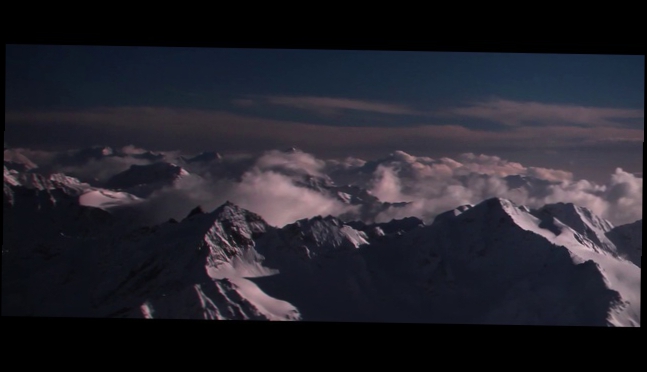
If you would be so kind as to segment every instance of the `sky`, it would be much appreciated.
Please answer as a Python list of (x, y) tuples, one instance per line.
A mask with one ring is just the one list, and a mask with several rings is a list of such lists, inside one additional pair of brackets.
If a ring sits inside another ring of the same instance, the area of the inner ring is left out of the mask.
[(5, 112), (5, 143), (10, 146), (50, 149), (75, 148), (93, 145), (123, 146), (131, 144), (153, 150), (218, 151), (223, 153), (254, 152), (294, 146), (323, 158), (354, 156), (378, 159), (398, 149), (417, 156), (454, 157), (467, 152), (497, 156), (533, 166), (567, 170), (582, 178), (606, 181), (618, 166), (631, 173), (642, 172), (642, 147), (644, 139), (644, 56), (614, 55), (380, 51), (188, 48), (177, 47), (6, 45)]

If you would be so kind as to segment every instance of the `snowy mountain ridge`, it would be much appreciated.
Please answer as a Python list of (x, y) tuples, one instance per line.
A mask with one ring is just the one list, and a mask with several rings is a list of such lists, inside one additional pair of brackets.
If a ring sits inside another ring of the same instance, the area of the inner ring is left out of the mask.
[[(409, 322), (479, 324), (531, 324), (609, 326), (640, 326), (640, 273), (642, 249), (642, 220), (618, 226), (573, 203), (552, 203), (533, 209), (498, 196), (472, 204), (464, 204), (438, 214), (431, 224), (413, 216), (374, 224), (374, 216), (390, 208), (410, 208), (412, 203), (384, 203), (360, 184), (337, 185), (331, 177), (316, 173), (320, 164), (293, 148), (264, 163), (290, 194), (308, 188), (307, 196), (359, 207), (359, 212), (302, 218), (290, 223), (272, 226), (260, 215), (228, 201), (206, 212), (200, 207), (160, 224), (142, 227), (136, 215), (151, 207), (149, 196), (160, 190), (174, 189), (179, 181), (199, 176), (177, 164), (139, 150), (125, 155), (144, 154), (153, 164), (131, 164), (127, 170), (113, 175), (109, 187), (85, 183), (65, 174), (4, 167), (2, 315), (162, 318)], [(398, 151), (384, 161), (398, 162), (403, 170), (415, 171), (417, 158)], [(208, 154), (192, 163), (212, 167), (229, 166), (227, 158)], [(97, 148), (84, 154), (93, 159), (119, 157), (120, 152)], [(308, 170), (282, 165), (290, 156), (300, 157)], [(286, 198), (284, 208), (300, 207)], [(262, 182), (251, 192), (264, 193)], [(174, 202), (169, 193), (160, 202)], [(193, 199), (180, 199), (185, 208)], [(524, 176), (516, 181), (535, 182)]]
[[(260, 319), (347, 320), (376, 319), (381, 321), (484, 322), (523, 324), (527, 322), (626, 326), (640, 324), (639, 308), (640, 269), (630, 262), (614, 256), (599, 247), (581, 244), (576, 230), (556, 219), (560, 235), (538, 226), (542, 222), (525, 209), (505, 199), (489, 199), (440, 224), (417, 226), (403, 234), (377, 240), (333, 217), (301, 220), (280, 229), (269, 226), (261, 217), (228, 202), (210, 213), (194, 213), (180, 222), (170, 222), (98, 244), (103, 247), (94, 262), (101, 266), (93, 313), (97, 316), (115, 315), (133, 317), (194, 317), (212, 319)], [(528, 293), (520, 292), (519, 283), (535, 286), (549, 298), (539, 307), (564, 306), (565, 310), (543, 316), (528, 305)], [(568, 300), (567, 292), (592, 281), (596, 284), (573, 301)], [(466, 301), (481, 312), (458, 312), (450, 310)], [(599, 304), (584, 317), (577, 316), (580, 306), (591, 307), (591, 300)], [(484, 293), (495, 293), (489, 297), (496, 305), (485, 305)], [(553, 275), (541, 274), (542, 268), (553, 266)], [(565, 277), (567, 290), (563, 289), (558, 277)], [(295, 279), (302, 283), (292, 290), (290, 285)], [(520, 311), (522, 315), (510, 319), (510, 313)], [(526, 248), (513, 244), (526, 241)]]

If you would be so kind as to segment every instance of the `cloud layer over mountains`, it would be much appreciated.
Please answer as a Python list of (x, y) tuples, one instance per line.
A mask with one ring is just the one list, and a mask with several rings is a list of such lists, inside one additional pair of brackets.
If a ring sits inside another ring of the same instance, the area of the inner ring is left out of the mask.
[(642, 217), (642, 195), (643, 179), (617, 168), (607, 184), (601, 185), (585, 180), (574, 180), (572, 173), (560, 170), (535, 167), (526, 167), (521, 164), (505, 160), (495, 156), (463, 154), (456, 160), (447, 158), (435, 159), (411, 156), (397, 151), (391, 158), (378, 166), (372, 181), (372, 192), (382, 200), (412, 201), (409, 206), (385, 213), (380, 219), (387, 220), (414, 215), (426, 219), (430, 219), (437, 214), (460, 205), (473, 204), (490, 197), (502, 197), (530, 207), (539, 207), (547, 203), (569, 202), (586, 207), (616, 224), (630, 223)]
[[(371, 160), (351, 158), (333, 160), (321, 159), (296, 149), (284, 151), (271, 151), (256, 155), (219, 157), (208, 161), (190, 162), (179, 152), (154, 153), (131, 146), (116, 150), (110, 149), (59, 153), (22, 149), (5, 150), (5, 165), (19, 153), (33, 162), (42, 170), (65, 173), (100, 187), (111, 177), (133, 165), (143, 165), (162, 161), (177, 164), (193, 175), (179, 178), (171, 184), (159, 187), (140, 206), (150, 223), (155, 223), (174, 218), (182, 218), (198, 204), (208, 211), (229, 200), (264, 217), (271, 225), (282, 226), (298, 219), (320, 215), (342, 215), (357, 212), (358, 206), (347, 203), (341, 198), (322, 191), (320, 184), (353, 184), (368, 191), (383, 202), (409, 202), (406, 206), (391, 207), (374, 216), (377, 222), (385, 222), (395, 218), (417, 216), (430, 223), (437, 214), (467, 204), (475, 204), (490, 197), (502, 197), (533, 208), (555, 202), (571, 202), (586, 208), (618, 225), (632, 222), (642, 218), (642, 178), (617, 168), (605, 185), (574, 178), (573, 174), (564, 170), (526, 166), (494, 156), (466, 153), (453, 159), (420, 157), (397, 151), (381, 159)], [(305, 178), (315, 185), (308, 188), (303, 185)]]

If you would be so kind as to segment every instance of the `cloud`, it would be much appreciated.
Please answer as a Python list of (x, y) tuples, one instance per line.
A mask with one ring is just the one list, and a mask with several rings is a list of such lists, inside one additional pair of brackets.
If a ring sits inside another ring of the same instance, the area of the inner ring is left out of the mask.
[[(619, 164), (632, 172), (640, 169), (644, 132), (643, 128), (611, 127), (581, 127), (562, 125), (528, 126), (511, 126), (500, 131), (469, 128), (443, 121), (421, 122), (417, 126), (399, 127), (345, 127), (318, 125), (301, 122), (274, 120), (213, 110), (177, 109), (158, 107), (116, 107), (66, 111), (62, 110), (33, 112), (5, 112), (5, 138), (18, 145), (45, 148), (54, 144), (64, 147), (83, 147), (96, 142), (117, 147), (133, 144), (153, 150), (180, 150), (190, 153), (212, 150), (222, 154), (259, 153), (268, 150), (295, 146), (324, 158), (335, 157), (361, 156), (369, 159), (397, 149), (411, 153), (453, 157), (452, 161), (461, 161), (456, 156), (463, 152), (498, 154), (528, 162), (538, 162), (534, 165), (571, 172), (603, 183)], [(421, 167), (439, 177), (443, 174), (453, 174), (452, 165), (448, 163), (426, 164), (418, 158)], [(325, 170), (338, 173), (345, 172), (341, 164), (335, 170), (331, 162)], [(546, 152), (557, 153), (561, 156), (550, 155)], [(39, 160), (29, 157), (38, 165)]]
[(606, 211), (608, 218), (612, 220), (626, 222), (632, 222), (637, 219), (642, 217), (643, 178), (626, 172), (618, 168), (611, 178), (610, 186), (605, 197), (610, 203), (608, 212)]
[(472, 173), (473, 172), (491, 175), (505, 176), (509, 175), (525, 173), (525, 167), (519, 163), (506, 161), (497, 156), (490, 156), (482, 154), (478, 155), (471, 153), (466, 153), (459, 156), (459, 160), (462, 165), (456, 169), (460, 171)]
[(4, 151), (4, 161), (13, 163), (18, 164), (20, 168), (27, 169), (34, 169), (38, 167), (38, 164), (35, 163), (30, 159), (19, 149), (12, 149), (6, 148)]
[(53, 152), (49, 151), (39, 150), (34, 150), (26, 148), (15, 148), (10, 150), (12, 151), (5, 150), (5, 160), (11, 161), (14, 154), (18, 155), (19, 154), (27, 158), (28, 159), (40, 168), (47, 168), (51, 164), (52, 164), (57, 154)]
[[(79, 147), (87, 146), (87, 137), (91, 136), (114, 142), (119, 146), (134, 142), (151, 149), (197, 151), (208, 149), (237, 151), (267, 150), (295, 145), (312, 152), (343, 153), (347, 156), (367, 148), (372, 151), (405, 147), (411, 151), (424, 151), (430, 148), (446, 151), (469, 147), (495, 151), (504, 148), (552, 150), (586, 145), (607, 146), (610, 138), (620, 141), (640, 143), (644, 140), (644, 129), (609, 127), (586, 128), (561, 125), (512, 127), (505, 131), (493, 131), (473, 129), (458, 125), (421, 122), (418, 126), (400, 127), (338, 127), (260, 118), (219, 111), (154, 107), (118, 107), (114, 108), (99, 108), (71, 111), (21, 112), (5, 112), (6, 137), (19, 137), (24, 141), (34, 141), (39, 138), (46, 145), (59, 138), (66, 143), (75, 142)], [(44, 135), (34, 137), (35, 131)]]
[(242, 207), (253, 211), (264, 217), (268, 223), (277, 226), (282, 226), (300, 219), (313, 217), (319, 215), (325, 216), (330, 215), (340, 215), (356, 209), (309, 189), (295, 186), (290, 177), (273, 172), (263, 172), (253, 171), (244, 175), (242, 182), (236, 187), (231, 199)]
[(369, 101), (344, 98), (316, 97), (308, 96), (269, 96), (264, 98), (271, 104), (286, 106), (301, 109), (328, 112), (342, 110), (350, 110), (370, 112), (398, 115), (421, 115), (423, 112), (416, 111), (405, 105)]
[(464, 107), (457, 107), (441, 111), (441, 114), (450, 116), (467, 117), (490, 120), (511, 126), (517, 126), (526, 124), (561, 125), (602, 126), (616, 126), (621, 125), (620, 119), (644, 119), (644, 110), (638, 109), (627, 109), (592, 107), (572, 105), (550, 104), (535, 102), (522, 102), (500, 99), (496, 99), (485, 102), (480, 102)]
[[(186, 178), (172, 186), (157, 191), (144, 203), (139, 205), (147, 223), (159, 223), (171, 218), (181, 219), (197, 204), (210, 211), (228, 200), (261, 215), (271, 224), (281, 226), (299, 219), (329, 214), (338, 216), (350, 212), (356, 212), (354, 208), (322, 193), (295, 185), (294, 181), (306, 175), (339, 179), (368, 188), (373, 195), (387, 202), (411, 202), (407, 207), (389, 209), (378, 216), (377, 221), (381, 222), (415, 215), (430, 223), (437, 214), (465, 204), (475, 204), (491, 197), (503, 197), (535, 209), (548, 203), (569, 202), (591, 209), (595, 213), (617, 225), (632, 222), (642, 218), (642, 177), (617, 168), (606, 182), (599, 183), (577, 178), (570, 172), (558, 169), (528, 166), (493, 155), (465, 153), (453, 158), (446, 157), (436, 158), (412, 155), (403, 151), (397, 151), (376, 161), (348, 158), (341, 160), (323, 160), (303, 151), (285, 152), (272, 150), (255, 156), (225, 156), (219, 163), (237, 177), (224, 177), (224, 173), (203, 171), (202, 178)], [(104, 158), (90, 160), (83, 164), (56, 169), (81, 178), (106, 178), (135, 164), (147, 161), (130, 157), (109, 156)], [(21, 149), (20, 152), (37, 163), (52, 167), (58, 158), (56, 153)], [(133, 146), (121, 151), (135, 154), (143, 150)]]
[(188, 179), (154, 193), (141, 207), (147, 223), (159, 223), (171, 218), (182, 219), (198, 204), (206, 210), (212, 210), (228, 200), (263, 217), (270, 225), (282, 226), (300, 219), (313, 217), (319, 215), (339, 215), (350, 212), (355, 212), (356, 207), (349, 206), (318, 192), (294, 185), (294, 178), (288, 174), (304, 174), (317, 171), (324, 163), (305, 153), (284, 153), (277, 151), (271, 151), (262, 155), (238, 180), (206, 177), (194, 179)]
[(402, 194), (400, 180), (396, 172), (393, 168), (387, 167), (379, 165), (375, 173), (376, 180), (375, 181), (371, 193), (382, 201), (387, 202), (399, 202), (406, 201), (407, 197)]
[(348, 169), (357, 168), (362, 166), (367, 163), (365, 160), (353, 157), (347, 157), (341, 160), (336, 159), (332, 159), (326, 160), (326, 169), (332, 171), (339, 169)]
[(306, 174), (316, 176), (323, 176), (322, 171), (326, 164), (325, 161), (316, 159), (313, 155), (305, 153), (301, 151), (289, 152), (284, 152), (275, 150), (271, 150), (263, 154), (256, 162), (255, 166), (260, 170), (281, 170), (291, 173), (295, 172), (301, 174)]
[[(492, 155), (465, 153), (454, 159), (447, 157), (440, 158), (418, 157), (398, 150), (389, 156), (378, 161), (375, 169), (364, 184), (374, 196), (388, 202), (411, 202), (405, 208), (390, 208), (376, 217), (377, 222), (385, 222), (395, 218), (417, 216), (429, 223), (438, 214), (465, 204), (476, 204), (490, 197), (503, 197), (532, 208), (538, 208), (548, 203), (569, 202), (588, 208), (598, 215), (617, 225), (629, 223), (642, 218), (642, 178), (618, 168), (604, 185), (583, 179), (576, 179), (571, 172), (550, 168), (530, 167)], [(354, 208), (319, 192), (295, 185), (294, 180), (306, 174), (326, 177), (332, 166), (336, 169), (343, 169), (349, 180), (362, 183), (362, 174), (372, 163), (354, 158), (337, 161), (325, 161), (305, 152), (268, 151), (255, 158), (253, 162), (236, 163), (242, 176), (237, 179), (227, 179), (207, 176), (201, 179), (188, 179), (153, 195), (147, 205), (148, 214), (160, 222), (171, 217), (183, 218), (196, 204), (210, 210), (229, 200), (264, 217), (271, 225), (282, 226), (298, 219), (330, 214), (337, 216), (350, 212), (356, 212)], [(524, 176), (520, 178), (513, 178), (518, 184), (510, 181), (510, 176)]]
[(227, 197), (235, 186), (233, 182), (226, 180), (219, 181), (209, 180), (202, 178), (192, 177), (156, 191), (143, 202), (136, 206), (139, 215), (138, 222), (145, 225), (150, 225), (162, 223), (172, 218), (178, 220), (180, 220), (187, 216), (192, 209), (199, 205), (206, 210), (211, 210), (224, 203)]
[(526, 172), (529, 176), (555, 182), (566, 181), (571, 181), (573, 178), (573, 174), (567, 171), (543, 168), (539, 167), (528, 167)]
[[(487, 198), (496, 197), (506, 198), (532, 208), (537, 208), (549, 203), (568, 202), (588, 208), (595, 213), (617, 225), (633, 222), (642, 218), (642, 178), (618, 168), (605, 186), (586, 180), (575, 180), (572, 173), (560, 170), (536, 167), (526, 167), (519, 163), (508, 161), (497, 156), (479, 155), (468, 153), (460, 155), (457, 160), (445, 158), (435, 160), (425, 157), (417, 157), (407, 154), (399, 153), (378, 166), (373, 175), (371, 193), (388, 201), (411, 201), (411, 204), (403, 208), (392, 208), (382, 213), (377, 217), (377, 221), (384, 222), (397, 218), (416, 216), (430, 223), (437, 214), (467, 204), (476, 204)], [(522, 185), (516, 185), (508, 181), (507, 177), (517, 175), (525, 176), (530, 178), (520, 178)]]
[(120, 150), (121, 153), (129, 155), (142, 154), (148, 152), (145, 149), (137, 147), (133, 145), (126, 145), (128, 146), (123, 146)]

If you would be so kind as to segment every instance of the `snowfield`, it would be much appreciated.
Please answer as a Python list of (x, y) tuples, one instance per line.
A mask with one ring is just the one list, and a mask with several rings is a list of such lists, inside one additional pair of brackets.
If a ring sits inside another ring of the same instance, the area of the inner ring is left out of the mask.
[(130, 194), (123, 192), (117, 192), (109, 190), (99, 189), (94, 189), (96, 190), (89, 191), (83, 194), (79, 198), (79, 204), (85, 206), (98, 208), (108, 210), (116, 207), (128, 205), (141, 201), (142, 199)]

